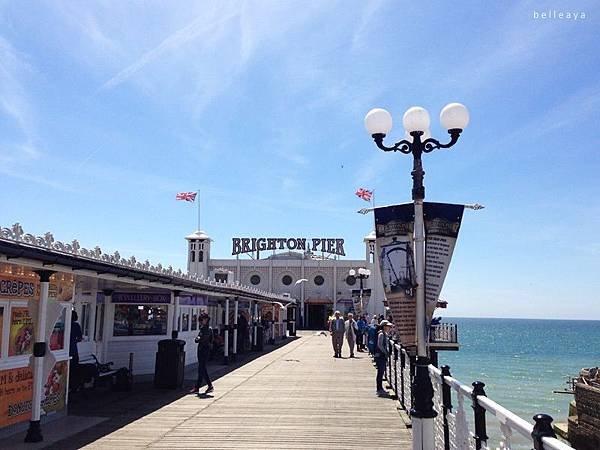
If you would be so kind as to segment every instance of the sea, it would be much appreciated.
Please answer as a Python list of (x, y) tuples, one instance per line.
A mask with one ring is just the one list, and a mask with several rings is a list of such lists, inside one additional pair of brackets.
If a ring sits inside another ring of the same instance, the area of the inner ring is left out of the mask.
[[(577, 376), (581, 368), (600, 366), (600, 321), (575, 320), (500, 319), (492, 318), (445, 318), (444, 322), (457, 323), (460, 351), (445, 351), (439, 353), (439, 365), (450, 365), (451, 375), (469, 386), (474, 381), (485, 382), (485, 390), (488, 397), (532, 423), (532, 417), (539, 413), (549, 414), (557, 422), (567, 422), (569, 404), (574, 395), (553, 393), (554, 390), (566, 390), (568, 377)], [(489, 435), (495, 439), (499, 436), (498, 426), (488, 419)], [(466, 414), (471, 414), (470, 407)]]

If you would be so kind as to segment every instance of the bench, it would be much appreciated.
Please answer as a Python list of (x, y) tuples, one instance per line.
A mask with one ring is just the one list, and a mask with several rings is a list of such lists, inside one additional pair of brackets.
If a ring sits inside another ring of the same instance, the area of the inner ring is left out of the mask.
[[(101, 363), (93, 352), (94, 350), (94, 344), (88, 341), (83, 343), (83, 341), (78, 343), (79, 360), (81, 380), (79, 384), (82, 387), (86, 387), (86, 379), (91, 379), (91, 388), (95, 387), (97, 382), (107, 382), (112, 385), (114, 376), (117, 374), (118, 370), (112, 368), (113, 362)], [(93, 366), (95, 370), (86, 373), (86, 367), (91, 367)]]

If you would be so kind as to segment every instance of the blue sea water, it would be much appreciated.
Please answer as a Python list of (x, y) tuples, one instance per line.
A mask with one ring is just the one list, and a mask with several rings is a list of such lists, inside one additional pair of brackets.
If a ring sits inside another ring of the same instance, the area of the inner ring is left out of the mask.
[(576, 376), (581, 368), (600, 366), (600, 321), (509, 319), (449, 318), (445, 321), (458, 324), (460, 348), (458, 352), (440, 352), (439, 365), (449, 364), (453, 376), (468, 385), (477, 380), (485, 382), (486, 395), (532, 423), (532, 416), (538, 413), (550, 414), (556, 421), (566, 421), (569, 403), (574, 396), (566, 394), (555, 394), (552, 390), (565, 389), (567, 376)]

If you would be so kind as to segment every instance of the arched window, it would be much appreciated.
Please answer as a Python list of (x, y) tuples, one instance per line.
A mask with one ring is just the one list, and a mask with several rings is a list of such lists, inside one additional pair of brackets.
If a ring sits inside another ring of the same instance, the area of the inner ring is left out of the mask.
[(201, 251), (198, 251), (198, 262), (203, 262), (203, 253), (205, 252)]
[(190, 253), (190, 261), (193, 262), (195, 261), (195, 251), (192, 250)]

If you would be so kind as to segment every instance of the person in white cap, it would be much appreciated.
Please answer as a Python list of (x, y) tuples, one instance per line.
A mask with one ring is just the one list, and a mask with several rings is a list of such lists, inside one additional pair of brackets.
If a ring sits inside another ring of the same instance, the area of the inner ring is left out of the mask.
[(389, 354), (389, 340), (388, 335), (393, 325), (388, 320), (382, 320), (380, 323), (381, 330), (378, 334), (377, 339), (377, 343), (374, 356), (377, 368), (376, 384), (377, 386), (377, 395), (380, 396), (387, 394), (383, 387), (383, 377), (385, 372), (386, 364)]

